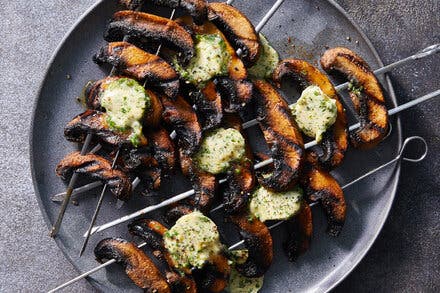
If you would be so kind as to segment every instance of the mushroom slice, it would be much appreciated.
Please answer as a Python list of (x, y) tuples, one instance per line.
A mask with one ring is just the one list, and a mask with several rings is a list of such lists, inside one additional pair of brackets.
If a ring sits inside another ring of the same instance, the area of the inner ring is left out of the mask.
[(193, 154), (198, 148), (201, 142), (202, 136), (202, 129), (196, 114), (194, 110), (183, 97), (179, 96), (174, 100), (173, 100), (166, 96), (162, 96), (161, 100), (164, 107), (163, 116), (164, 121), (172, 127), (176, 131), (179, 145), (187, 154)]
[(198, 168), (197, 164), (192, 157), (185, 153), (185, 151), (181, 149), (180, 152), (180, 160), (182, 172), (185, 176), (189, 177), (192, 183), (195, 193), (193, 199), (190, 200), (191, 205), (198, 209), (204, 213), (209, 212), (213, 201), (217, 192), (218, 186), (218, 182), (216, 176), (212, 174), (202, 170)]
[(73, 152), (64, 157), (58, 164), (56, 168), (56, 174), (65, 180), (74, 172), (85, 174), (87, 174), (93, 178), (96, 178), (100, 180), (105, 184), (107, 184), (112, 193), (119, 199), (125, 201), (130, 198), (132, 185), (130, 180), (125, 173), (115, 169), (112, 169), (112, 163), (102, 157), (94, 154), (81, 155), (80, 152)]
[(105, 40), (110, 42), (121, 41), (125, 36), (129, 36), (131, 40), (144, 44), (147, 44), (153, 42), (163, 44), (163, 46), (167, 47), (180, 53), (183, 64), (184, 63), (188, 62), (194, 54), (194, 45), (192, 37), (186, 30), (171, 19), (162, 17), (146, 13), (126, 10), (116, 12), (107, 27), (107, 29), (104, 35)]
[(127, 42), (111, 42), (101, 48), (101, 49), (94, 57), (94, 61), (98, 63), (108, 63), (114, 66), (122, 72), (138, 80), (147, 82), (147, 85), (158, 89), (170, 97), (174, 97), (178, 94), (180, 85), (178, 75), (171, 65), (161, 58), (156, 55), (148, 53), (137, 47)]
[(295, 122), (292, 117), (287, 104), (281, 95), (268, 83), (262, 80), (256, 80), (254, 83), (257, 95), (256, 99), (257, 103), (257, 118), (266, 141), (270, 148), (272, 155), (274, 165), (273, 172), (259, 176), (259, 181), (265, 188), (276, 191), (284, 191), (290, 188), (298, 181), (303, 163), (304, 151), (304, 146), (302, 137)]
[[(128, 146), (132, 146), (131, 138), (130, 137), (134, 133), (130, 130), (119, 131), (110, 129), (110, 127), (107, 121), (107, 116), (105, 113), (93, 110), (86, 110), (85, 112), (72, 119), (66, 126), (64, 130), (64, 134), (67, 140), (75, 142), (83, 142), (87, 134), (91, 133), (108, 144), (120, 146), (121, 145)], [(138, 146), (146, 146), (148, 142), (144, 135), (140, 135)]]
[(132, 10), (140, 10), (141, 6), (142, 7), (144, 0), (118, 0), (119, 4), (123, 6), (127, 9)]
[(176, 206), (172, 207), (169, 211), (166, 212), (165, 220), (168, 225), (173, 226), (179, 218), (194, 211), (195, 208), (189, 204), (180, 202)]
[(282, 78), (288, 77), (300, 82), (303, 89), (310, 85), (316, 85), (330, 98), (336, 101), (337, 113), (336, 121), (326, 132), (323, 136), (323, 140), (319, 145), (320, 150), (313, 149), (307, 153), (308, 160), (316, 164), (318, 164), (326, 169), (333, 169), (341, 164), (348, 146), (347, 124), (344, 107), (340, 101), (340, 98), (328, 77), (311, 64), (303, 60), (297, 59), (285, 59), (280, 62), (273, 74), (273, 79), (280, 88)]
[(340, 233), (345, 222), (346, 214), (346, 205), (343, 190), (331, 174), (324, 170), (311, 166), (307, 166), (302, 181), (303, 181), (304, 189), (310, 201), (314, 202), (319, 200), (326, 214), (328, 224), (327, 229), (327, 233), (332, 236), (338, 236)]
[(243, 211), (247, 207), (248, 201), (253, 190), (254, 190), (256, 181), (253, 164), (253, 158), (252, 149), (250, 148), (250, 144), (242, 127), (242, 121), (238, 115), (230, 114), (226, 114), (223, 123), (225, 127), (237, 129), (245, 139), (245, 144), (246, 148), (245, 157), (242, 161), (232, 163), (227, 176), (227, 180), (228, 184), (224, 193), (223, 202), (226, 212), (231, 214)]
[(238, 264), (236, 266), (237, 271), (241, 273), (243, 276), (253, 278), (263, 276), (270, 266), (273, 258), (273, 244), (271, 235), (269, 230), (265, 224), (257, 219), (247, 214), (243, 213), (239, 215), (234, 215), (229, 217), (230, 221), (238, 227), (240, 235), (243, 240), (247, 250), (248, 250), (248, 257), (244, 263)]
[[(199, 24), (203, 24), (207, 19), (207, 0), (150, 0), (153, 4), (160, 6), (172, 8), (181, 8), (190, 15), (191, 15), (195, 23)], [(145, 0), (119, 0), (120, 4), (121, 4), (128, 9), (132, 10), (136, 10), (140, 8)]]
[(139, 287), (143, 289), (147, 292), (172, 292), (166, 280), (162, 275), (160, 271), (148, 256), (134, 244), (123, 239), (119, 238), (107, 238), (100, 241), (93, 251), (98, 261), (102, 262), (107, 259), (114, 259), (123, 266), (128, 277)]
[(388, 131), (389, 123), (388, 113), (385, 104), (385, 98), (380, 84), (368, 65), (362, 58), (347, 48), (337, 47), (326, 51), (321, 58), (321, 64), (324, 70), (328, 72), (336, 71), (346, 76), (350, 81), (349, 91), (351, 99), (359, 115), (361, 125), (359, 129), (350, 133), (353, 146), (359, 148), (370, 148), (375, 146), (384, 138)]
[(221, 122), (223, 117), (222, 100), (221, 96), (216, 89), (215, 85), (212, 81), (208, 81), (204, 88), (199, 91), (194, 90), (190, 92), (189, 96), (196, 107), (196, 111), (199, 118), (204, 131), (209, 130), (218, 126)]
[(224, 34), (235, 50), (241, 50), (242, 52), (241, 58), (247, 67), (251, 66), (255, 63), (259, 56), (260, 50), (260, 46), (259, 39), (254, 27), (246, 16), (237, 9), (230, 5), (223, 3), (213, 2), (215, 3), (209, 3), (208, 10), (208, 19), (218, 27)]
[(289, 261), (293, 262), (302, 254), (307, 251), (310, 246), (313, 230), (312, 214), (311, 209), (307, 202), (303, 201), (301, 209), (298, 214), (291, 219), (287, 220), (285, 224), (287, 234), (287, 238), (283, 245), (284, 250), (287, 255)]
[[(101, 102), (100, 102), (102, 93), (107, 89), (109, 84), (117, 80), (126, 77), (118, 76), (109, 76), (97, 81), (88, 84), (85, 90), (85, 101), (88, 108), (101, 111), (105, 111), (101, 106)], [(145, 89), (146, 93), (150, 100), (150, 107), (146, 110), (144, 122), (146, 126), (154, 128), (158, 127), (161, 121), (162, 117), (163, 107), (157, 95), (153, 92), (151, 90)]]
[(172, 140), (168, 131), (164, 128), (159, 128), (147, 134), (151, 141), (150, 141), (154, 158), (156, 159), (160, 166), (163, 170), (168, 172), (174, 170), (176, 163), (177, 158), (176, 157), (176, 152), (174, 144)]

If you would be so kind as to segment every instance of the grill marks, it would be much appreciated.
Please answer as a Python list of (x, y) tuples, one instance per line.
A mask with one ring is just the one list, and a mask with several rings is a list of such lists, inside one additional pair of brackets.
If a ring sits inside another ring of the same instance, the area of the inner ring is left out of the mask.
[(179, 145), (187, 154), (193, 154), (200, 145), (202, 136), (202, 129), (194, 109), (180, 96), (179, 96), (174, 100), (162, 95), (161, 100), (164, 107), (163, 116), (164, 121), (172, 127), (176, 131)]
[(232, 6), (225, 3), (218, 3), (209, 3), (208, 10), (208, 19), (218, 27), (224, 34), (235, 50), (241, 49), (242, 53), (241, 58), (247, 67), (252, 66), (258, 59), (260, 52), (260, 46), (259, 39), (254, 27), (246, 16), (237, 9)]
[(127, 10), (125, 11), (119, 11), (114, 14), (110, 23), (108, 24), (107, 29), (104, 35), (105, 40), (110, 42), (121, 41), (125, 35), (135, 42), (147, 45), (152, 42), (156, 43), (160, 43), (167, 47), (180, 53), (183, 63), (187, 63), (194, 54), (194, 44), (191, 35), (182, 27), (172, 20), (162, 17), (146, 13)]
[(266, 188), (276, 191), (284, 191), (294, 186), (298, 180), (300, 175), (303, 162), (304, 152), (304, 146), (301, 134), (298, 129), (296, 124), (290, 114), (290, 111), (286, 102), (281, 96), (269, 83), (260, 80), (254, 82), (258, 95), (257, 100), (257, 118), (266, 141), (270, 148), (274, 162), (273, 172), (268, 175), (259, 176), (259, 182)]
[(340, 233), (345, 222), (346, 214), (346, 205), (343, 191), (338, 183), (329, 172), (316, 168), (312, 166), (308, 166), (302, 180), (305, 187), (305, 191), (310, 201), (314, 202), (316, 201), (320, 201), (325, 213), (326, 213), (328, 225), (327, 229), (327, 233), (332, 236), (338, 236)]
[(114, 66), (122, 72), (140, 81), (146, 81), (148, 86), (150, 86), (159, 90), (170, 97), (174, 97), (178, 94), (180, 86), (177, 73), (166, 61), (155, 55), (148, 53), (137, 47), (126, 42), (111, 42), (101, 48), (101, 50), (94, 57), (95, 62), (100, 63), (108, 63)]
[(356, 54), (347, 48), (337, 47), (326, 51), (321, 59), (321, 64), (324, 70), (329, 72), (336, 71), (346, 76), (357, 87), (362, 86), (362, 89), (349, 89), (351, 98), (354, 105), (359, 114), (360, 118), (361, 127), (357, 130), (350, 133), (353, 146), (360, 148), (371, 148), (378, 144), (385, 136), (388, 130), (389, 122), (387, 110), (385, 104), (385, 99), (380, 84), (366, 62)]
[(80, 152), (74, 152), (69, 154), (59, 162), (56, 168), (56, 174), (65, 180), (71, 176), (73, 172), (85, 174), (97, 179), (101, 180), (103, 184), (107, 184), (112, 193), (120, 200), (126, 201), (130, 198), (132, 185), (130, 180), (125, 173), (118, 170), (112, 169), (111, 163), (103, 157), (93, 154), (80, 155)]
[(120, 238), (108, 238), (101, 240), (95, 248), (94, 252), (98, 261), (102, 262), (107, 259), (114, 259), (123, 266), (128, 277), (139, 287), (143, 289), (147, 292), (162, 292), (166, 293), (171, 292), (169, 285), (159, 270), (148, 256), (141, 250), (132, 243)]
[(244, 241), (246, 249), (248, 249), (248, 257), (244, 263), (236, 265), (236, 269), (244, 276), (253, 278), (263, 276), (270, 266), (273, 258), (273, 247), (272, 238), (269, 230), (265, 224), (255, 218), (251, 219), (249, 217), (246, 213), (242, 213), (238, 215), (229, 216), (229, 220), (237, 226), (241, 237)]
[[(86, 110), (85, 112), (72, 119), (66, 126), (64, 130), (64, 134), (67, 140), (75, 142), (83, 142), (88, 133), (91, 133), (106, 143), (116, 146), (131, 146), (132, 144), (130, 138), (132, 131), (128, 130), (121, 131), (111, 130), (107, 122), (107, 116), (105, 113), (94, 110)], [(139, 146), (146, 146), (148, 142), (144, 135), (139, 135)]]
[(256, 183), (253, 164), (253, 154), (248, 140), (242, 126), (242, 120), (236, 115), (229, 114), (225, 116), (224, 125), (227, 128), (233, 128), (239, 131), (245, 139), (246, 152), (243, 161), (232, 163), (231, 167), (227, 175), (227, 180), (228, 184), (223, 196), (223, 202), (225, 210), (228, 214), (231, 214), (241, 212), (247, 207), (248, 201), (254, 188)]
[(279, 87), (282, 79), (287, 77), (291, 78), (300, 83), (303, 89), (310, 85), (317, 85), (327, 96), (336, 101), (337, 111), (337, 117), (335, 122), (330, 129), (329, 128), (323, 136), (323, 139), (319, 146), (321, 152), (314, 149), (307, 152), (308, 161), (317, 164), (326, 169), (333, 169), (341, 164), (348, 146), (347, 122), (344, 108), (336, 91), (332, 84), (326, 75), (322, 73), (315, 67), (304, 60), (296, 59), (286, 59), (281, 61), (274, 71), (273, 78)]

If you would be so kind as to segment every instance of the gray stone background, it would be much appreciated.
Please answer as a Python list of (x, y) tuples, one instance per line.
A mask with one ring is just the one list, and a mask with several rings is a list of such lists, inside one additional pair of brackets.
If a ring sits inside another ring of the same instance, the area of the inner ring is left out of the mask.
[[(15, 1), (2, 1), (0, 8), (0, 96), (0, 159), (1, 165), (0, 184), (0, 292), (34, 292), (47, 290), (77, 275), (77, 273), (49, 237), (34, 196), (29, 166), (28, 132), (30, 125), (31, 110), (43, 71), (54, 49), (74, 22), (95, 0), (70, 1), (66, 0), (49, 1), (37, 0), (31, 1), (19, 0)], [(418, 165), (403, 164), (397, 197), (385, 226), (374, 246), (355, 270), (336, 290), (341, 292), (354, 291), (361, 292), (440, 291), (440, 194), (439, 190), (440, 150), (440, 103), (438, 97), (400, 115), (405, 136), (420, 135), (427, 139), (430, 149), (427, 159)], [(435, 0), (337, 0), (357, 22), (370, 39), (386, 64), (407, 56), (426, 46), (440, 41), (440, 0)], [(440, 88), (440, 55), (394, 70), (391, 76), (400, 104)], [(93, 291), (92, 287), (84, 280), (68, 288), (68, 292)]]

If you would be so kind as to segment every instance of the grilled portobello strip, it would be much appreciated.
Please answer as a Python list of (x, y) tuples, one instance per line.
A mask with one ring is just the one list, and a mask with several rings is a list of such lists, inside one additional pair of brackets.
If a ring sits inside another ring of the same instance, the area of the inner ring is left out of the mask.
[(253, 165), (253, 155), (251, 147), (250, 149), (250, 144), (242, 127), (242, 121), (238, 115), (226, 114), (223, 124), (227, 128), (233, 128), (239, 131), (245, 139), (245, 144), (246, 148), (245, 157), (242, 161), (232, 163), (231, 168), (227, 175), (227, 180), (228, 184), (223, 196), (223, 203), (226, 212), (230, 214), (241, 212), (246, 208), (251, 194), (255, 187), (256, 180)]
[(273, 173), (266, 176), (259, 176), (259, 181), (265, 188), (276, 191), (285, 191), (294, 185), (298, 180), (302, 169), (304, 153), (304, 146), (302, 137), (291, 115), (287, 104), (280, 94), (268, 83), (262, 80), (256, 80), (254, 83), (257, 95), (256, 99), (257, 103), (257, 118), (266, 141), (270, 148), (274, 164)]
[[(193, 33), (200, 34), (217, 34), (224, 40), (227, 52), (231, 57), (228, 67), (228, 76), (215, 77), (213, 81), (216, 87), (217, 92), (221, 96), (224, 112), (236, 112), (242, 109), (245, 105), (249, 103), (252, 97), (253, 84), (248, 79), (248, 75), (247, 70), (242, 61), (237, 55), (236, 52), (225, 36), (216, 26), (209, 22), (206, 22), (202, 25), (195, 25), (190, 18), (184, 17), (177, 19), (176, 21), (188, 27)], [(210, 95), (208, 94), (207, 98), (215, 96), (211, 92), (212, 83), (208, 82), (207, 86), (201, 92), (208, 91)]]
[[(85, 91), (85, 98), (86, 104), (88, 108), (100, 111), (105, 111), (102, 107), (100, 102), (102, 93), (105, 91), (110, 83), (125, 77), (119, 76), (110, 76), (103, 79), (94, 82), (88, 85)], [(153, 92), (145, 88), (147, 94), (150, 99), (150, 107), (146, 111), (144, 121), (144, 125), (150, 128), (154, 128), (158, 127), (161, 121), (162, 117), (163, 107), (157, 95)]]
[(126, 8), (126, 9), (133, 10), (140, 10), (144, 2), (144, 0), (118, 0), (119, 4)]
[(176, 131), (179, 145), (187, 154), (193, 154), (198, 148), (201, 142), (202, 136), (202, 129), (194, 109), (187, 103), (183, 97), (179, 96), (174, 100), (173, 100), (166, 96), (162, 96), (161, 100), (164, 107), (163, 116), (163, 120), (168, 124)]
[[(67, 140), (75, 142), (83, 142), (88, 133), (91, 133), (103, 141), (111, 145), (120, 146), (133, 146), (130, 137), (133, 131), (129, 130), (119, 131), (110, 129), (110, 127), (107, 121), (107, 116), (105, 113), (94, 110), (86, 110), (85, 112), (72, 119), (66, 126), (64, 130), (64, 134)], [(146, 146), (148, 142), (144, 135), (140, 135), (138, 147)]]
[[(170, 284), (173, 292), (197, 292), (196, 284), (192, 277), (188, 275), (183, 275), (174, 270), (174, 262), (173, 260), (164, 246), (163, 239), (163, 235), (169, 229), (157, 221), (148, 219), (139, 219), (128, 225), (129, 231), (131, 235), (137, 236), (146, 242), (149, 247), (153, 250), (153, 254), (160, 260), (164, 259), (168, 266), (166, 273), (167, 282)], [(185, 273), (191, 273), (189, 271)]]
[[(207, 264), (201, 269), (185, 270), (186, 276), (182, 276), (175, 273), (166, 273), (169, 281), (177, 280), (176, 284), (170, 283), (173, 287), (178, 287), (184, 285), (188, 287), (182, 292), (196, 292), (195, 284), (201, 292), (221, 292), (226, 287), (230, 271), (230, 267), (226, 258), (223, 254), (221, 254), (213, 258), (212, 263)], [(168, 229), (163, 225), (157, 221), (145, 219), (141, 219), (136, 221), (128, 227), (131, 234), (141, 237), (152, 249), (160, 248), (160, 253), (163, 255), (167, 262), (170, 270), (174, 269), (175, 265), (173, 260), (164, 246), (162, 238)], [(188, 275), (192, 274), (193, 278)], [(179, 293), (183, 291), (175, 291)]]
[(130, 180), (125, 173), (112, 168), (111, 162), (100, 156), (93, 154), (80, 155), (80, 152), (73, 152), (64, 157), (58, 164), (56, 168), (56, 174), (65, 180), (71, 176), (73, 172), (85, 174), (100, 180), (105, 184), (107, 184), (112, 193), (120, 200), (126, 201), (130, 198), (132, 185)]
[(283, 245), (284, 250), (287, 255), (289, 261), (293, 262), (302, 254), (307, 251), (310, 246), (313, 230), (312, 214), (311, 209), (307, 202), (303, 201), (300, 212), (294, 217), (285, 222), (284, 226), (285, 224), (287, 234), (287, 238)]
[(385, 104), (385, 99), (380, 84), (368, 65), (362, 58), (347, 48), (339, 47), (327, 50), (321, 58), (321, 64), (324, 70), (328, 72), (336, 71), (343, 74), (350, 80), (352, 85), (349, 89), (350, 97), (355, 107), (359, 114), (361, 127), (357, 130), (350, 133), (352, 145), (357, 148), (370, 148), (375, 146), (384, 138), (388, 131), (389, 124), (388, 113)]
[(326, 132), (323, 136), (323, 139), (319, 145), (320, 150), (313, 149), (307, 152), (308, 160), (324, 168), (329, 170), (333, 169), (341, 164), (348, 146), (347, 124), (344, 107), (340, 101), (340, 98), (328, 77), (311, 64), (303, 60), (297, 59), (285, 59), (280, 62), (273, 74), (273, 79), (280, 88), (282, 78), (287, 77), (292, 78), (300, 83), (303, 89), (310, 85), (316, 85), (330, 98), (336, 101), (337, 115), (335, 123)]
[(154, 158), (156, 159), (162, 169), (167, 172), (173, 171), (175, 169), (177, 157), (176, 156), (176, 152), (175, 148), (174, 143), (170, 137), (169, 133), (166, 129), (162, 128), (157, 128), (159, 129), (153, 131), (148, 134), (150, 141)]
[[(195, 23), (200, 25), (204, 23), (207, 19), (207, 4), (208, 4), (206, 0), (151, 0), (155, 5), (172, 8), (180, 8), (190, 15), (193, 18)], [(120, 3), (124, 5), (127, 8), (131, 10), (135, 10), (141, 7), (143, 2), (146, 0), (120, 0)]]
[(273, 258), (273, 247), (272, 238), (269, 230), (264, 223), (255, 218), (250, 218), (250, 215), (244, 213), (240, 213), (242, 214), (230, 216), (229, 220), (237, 226), (241, 237), (244, 241), (245, 246), (248, 251), (248, 258), (244, 263), (236, 265), (236, 269), (244, 276), (252, 278), (263, 276), (270, 266)]
[(165, 217), (165, 221), (168, 225), (173, 226), (179, 218), (194, 211), (195, 207), (187, 203), (185, 203), (179, 202), (178, 204), (167, 211)]
[(93, 58), (96, 63), (108, 63), (114, 66), (120, 71), (140, 81), (146, 81), (147, 86), (157, 89), (170, 97), (174, 97), (178, 94), (180, 85), (177, 74), (170, 64), (156, 55), (148, 53), (137, 47), (127, 42), (111, 42), (101, 48), (100, 50)]
[(309, 164), (305, 169), (302, 179), (302, 183), (305, 192), (311, 202), (320, 201), (323, 209), (326, 214), (328, 224), (327, 229), (327, 233), (332, 236), (338, 236), (340, 233), (345, 222), (346, 214), (346, 204), (342, 188), (340, 186), (330, 173), (322, 169), (317, 168)]
[(147, 44), (153, 42), (162, 44), (167, 47), (180, 53), (180, 56), (183, 63), (187, 63), (194, 54), (194, 43), (190, 34), (182, 27), (174, 21), (170, 19), (142, 12), (126, 10), (116, 12), (108, 25), (104, 35), (104, 39), (109, 42), (120, 41), (126, 36), (130, 37), (130, 39), (143, 44)]
[(213, 3), (209, 3), (208, 10), (208, 19), (218, 27), (224, 34), (235, 50), (241, 50), (242, 52), (241, 58), (247, 67), (252, 66), (258, 59), (260, 51), (260, 46), (259, 39), (254, 27), (246, 16), (237, 9), (232, 6), (225, 3), (219, 3), (215, 2)]
[(194, 196), (189, 200), (192, 206), (206, 214), (211, 208), (211, 206), (217, 192), (218, 186), (218, 182), (216, 176), (200, 169), (197, 164), (192, 157), (186, 154), (184, 150), (180, 149), (180, 161), (182, 173), (190, 179), (192, 183), (195, 192)]
[(100, 241), (94, 250), (95, 256), (100, 263), (107, 259), (115, 259), (117, 263), (121, 264), (124, 268), (127, 275), (137, 286), (145, 290), (145, 292), (171, 292), (171, 289), (160, 271), (148, 256), (134, 244), (123, 239), (119, 238), (107, 238)]
[(140, 172), (146, 169), (155, 168), (159, 168), (159, 163), (154, 157), (149, 147), (144, 147), (140, 148), (124, 148), (120, 150), (120, 154), (118, 160), (118, 164), (124, 172)]
[(222, 104), (222, 99), (220, 95), (216, 89), (215, 85), (212, 81), (208, 81), (203, 89), (199, 90), (192, 86), (188, 85), (189, 89), (188, 96), (196, 107), (196, 112), (202, 126), (203, 131), (209, 130), (218, 126), (221, 122), (223, 117)]

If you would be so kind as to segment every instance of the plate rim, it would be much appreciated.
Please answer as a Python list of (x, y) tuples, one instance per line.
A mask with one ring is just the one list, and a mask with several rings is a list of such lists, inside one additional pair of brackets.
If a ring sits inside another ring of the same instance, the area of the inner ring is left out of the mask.
[[(47, 212), (44, 207), (38, 187), (34, 162), (34, 148), (35, 124), (36, 112), (46, 80), (50, 76), (50, 71), (56, 58), (69, 37), (86, 17), (106, 0), (98, 0), (83, 12), (67, 31), (54, 50), (46, 66), (35, 97), (33, 102), (29, 135), (29, 157), (33, 189), (36, 197), (39, 208), (47, 227), (50, 229), (52, 225)], [(372, 246), (381, 232), (387, 220), (396, 196), (398, 186), (400, 179), (401, 163), (399, 160), (394, 169), (394, 175), (397, 179), (389, 195), (390, 199), (384, 208), (385, 214), (379, 223), (376, 231), (369, 241), (365, 243), (365, 247), (347, 266), (343, 273), (336, 275), (332, 274), (313, 287), (315, 289), (320, 289), (325, 292), (329, 292), (342, 282), (359, 264), (370, 250)], [(347, 11), (334, 0), (325, 0), (347, 19), (347, 20), (356, 30), (361, 36), (372, 53), (380, 66), (384, 66), (379, 54), (368, 37), (348, 13)], [(388, 91), (387, 92), (393, 105), (396, 106), (398, 101), (389, 75), (385, 72), (384, 76)], [(55, 237), (54, 240), (58, 247), (66, 258), (79, 274), (84, 272), (78, 267), (74, 261), (61, 246), (64, 246), (59, 238)], [(402, 145), (402, 130), (400, 117), (396, 115), (397, 133), (397, 148), (400, 149)], [(93, 288), (100, 290), (93, 279), (87, 277), (85, 278)]]

